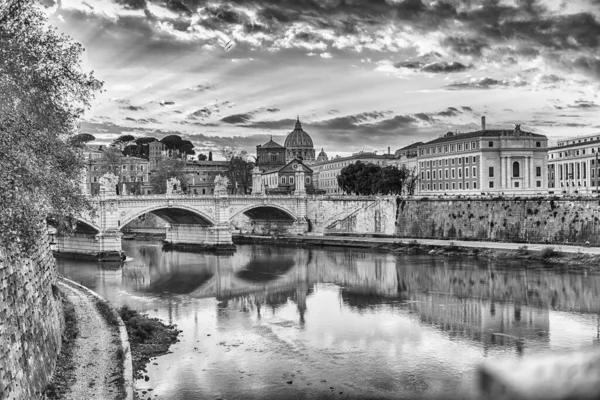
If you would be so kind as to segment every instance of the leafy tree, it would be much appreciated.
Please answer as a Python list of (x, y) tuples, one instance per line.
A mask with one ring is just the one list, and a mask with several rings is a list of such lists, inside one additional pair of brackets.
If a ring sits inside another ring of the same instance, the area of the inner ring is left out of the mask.
[(134, 136), (129, 134), (127, 134), (119, 137), (112, 142), (111, 147), (115, 147), (121, 149), (122, 149), (127, 146), (136, 139), (135, 138)]
[(153, 193), (158, 194), (162, 194), (166, 193), (166, 181), (171, 178), (177, 178), (181, 183), (183, 191), (187, 191), (187, 182), (184, 170), (186, 165), (186, 161), (182, 159), (172, 158), (165, 158), (159, 161), (155, 169), (149, 179), (149, 183), (151, 184)]
[(416, 175), (405, 167), (399, 169), (395, 166), (388, 166), (384, 167), (371, 163), (366, 164), (359, 161), (343, 168), (337, 178), (339, 187), (347, 193), (352, 193), (360, 195), (371, 195), (380, 194), (387, 195), (391, 194), (402, 195), (405, 190), (409, 189), (408, 185), (410, 182), (410, 194), (414, 193), (414, 189), (416, 184)]
[(69, 138), (68, 143), (70, 146), (75, 147), (83, 147), (84, 144), (95, 140), (96, 138), (92, 135), (88, 133), (81, 133)]
[(178, 148), (180, 147), (182, 142), (182, 138), (180, 136), (176, 135), (169, 135), (160, 140), (166, 147), (172, 150), (180, 149)]
[(197, 155), (199, 156), (197, 157), (198, 161), (205, 161), (207, 160), (207, 156), (204, 154), (201, 153)]
[(209, 151), (208, 160), (209, 161), (213, 161), (213, 158), (212, 151)]
[(417, 168), (415, 167), (411, 170), (409, 170), (405, 167), (403, 167), (407, 169), (407, 178), (405, 182), (406, 192), (407, 195), (413, 195), (417, 186), (419, 178), (418, 171), (417, 173)]
[(182, 140), (178, 148), (181, 154), (188, 155), (195, 155), (195, 153), (194, 146), (192, 142), (188, 140)]
[(60, 228), (73, 227), (73, 216), (92, 210), (90, 204), (84, 195), (80, 183), (83, 161), (69, 140), (76, 132), (77, 122), (102, 84), (93, 74), (82, 71), (80, 61), (83, 48), (66, 36), (60, 35), (48, 25), (45, 15), (34, 2), (26, 0), (2, 0), (0, 4), (0, 172), (0, 246), (15, 246), (26, 252), (36, 244), (38, 238), (46, 234), (45, 219), (52, 216)]
[[(235, 149), (230, 147), (224, 147), (219, 149), (219, 153), (228, 161), (227, 170), (225, 174), (229, 180), (229, 183), (232, 187), (234, 193), (249, 193), (252, 186), (252, 172), (255, 166), (246, 150)], [(209, 161), (212, 154), (211, 151), (209, 154)]]

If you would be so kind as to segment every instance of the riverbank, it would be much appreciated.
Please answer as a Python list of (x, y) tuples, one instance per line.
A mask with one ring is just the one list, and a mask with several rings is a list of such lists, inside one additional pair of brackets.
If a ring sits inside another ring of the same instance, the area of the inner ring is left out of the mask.
[(522, 243), (486, 242), (452, 240), (399, 238), (395, 237), (315, 236), (290, 235), (282, 236), (240, 235), (233, 235), (234, 243), (239, 244), (245, 243), (276, 244), (282, 244), (300, 246), (330, 246), (369, 249), (397, 254), (415, 254), (422, 253), (452, 255), (461, 255), (500, 259), (520, 259), (532, 261), (540, 261), (559, 266), (597, 270), (600, 269), (600, 247), (594, 247), (567, 245), (532, 244)]
[(55, 376), (46, 390), (45, 399), (73, 399), (96, 398), (133, 400), (133, 383), (131, 369), (131, 359), (128, 342), (123, 323), (108, 303), (94, 292), (72, 281), (61, 277), (57, 283), (63, 296), (65, 307), (65, 320), (66, 326), (64, 346), (58, 361)]

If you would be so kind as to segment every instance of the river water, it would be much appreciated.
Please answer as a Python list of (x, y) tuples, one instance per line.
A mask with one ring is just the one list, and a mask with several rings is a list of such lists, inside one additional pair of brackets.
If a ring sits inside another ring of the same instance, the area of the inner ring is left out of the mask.
[(513, 358), (556, 350), (569, 350), (599, 344), (600, 274), (552, 270), (541, 265), (447, 257), (435, 255), (392, 255), (352, 249), (279, 247), (264, 245), (240, 245), (234, 255), (199, 254), (163, 251), (159, 242), (123, 242), (123, 249), (131, 259), (121, 268), (86, 261), (58, 260), (59, 272), (94, 290), (116, 306), (125, 305), (178, 326), (183, 331), (172, 351), (149, 364), (147, 378), (135, 382), (141, 399), (219, 399), (358, 398), (477, 398), (477, 365), (489, 358)]

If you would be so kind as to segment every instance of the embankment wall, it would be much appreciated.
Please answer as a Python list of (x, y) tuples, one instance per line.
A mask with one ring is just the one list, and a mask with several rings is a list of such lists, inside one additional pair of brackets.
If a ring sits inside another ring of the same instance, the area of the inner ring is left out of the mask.
[(55, 262), (49, 247), (48, 237), (40, 238), (40, 244), (28, 257), (7, 248), (0, 248), (0, 399), (31, 399), (44, 389), (54, 370), (58, 353), (61, 347), (61, 334), (65, 324), (56, 283), (56, 273)]
[(600, 199), (557, 200), (543, 199), (455, 199), (451, 200), (439, 199), (397, 199), (396, 235), (404, 237), (450, 239), (485, 240), (516, 242), (530, 242), (559, 244), (588, 242), (592, 245), (600, 245)]

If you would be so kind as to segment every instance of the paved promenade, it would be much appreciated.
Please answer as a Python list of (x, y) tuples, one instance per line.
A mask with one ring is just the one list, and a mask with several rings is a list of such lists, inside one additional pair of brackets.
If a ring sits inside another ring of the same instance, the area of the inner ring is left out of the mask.
[[(576, 253), (580, 252), (588, 254), (600, 254), (600, 247), (592, 247), (562, 244), (544, 244), (514, 243), (483, 241), (439, 240), (441, 239), (426, 239), (379, 237), (336, 236), (287, 235), (282, 238), (287, 238), (293, 241), (299, 241), (308, 243), (323, 244), (331, 243), (335, 245), (337, 241), (340, 245), (354, 243), (358, 245), (364, 245), (391, 244), (400, 242), (407, 243), (414, 240), (423, 245), (440, 246), (448, 246), (452, 243), (458, 246), (467, 247), (508, 250), (516, 250), (525, 244), (530, 251), (540, 251), (544, 248), (549, 247), (553, 247), (556, 251), (566, 253)], [(242, 237), (249, 238), (264, 239), (266, 236), (254, 235), (239, 235)]]

